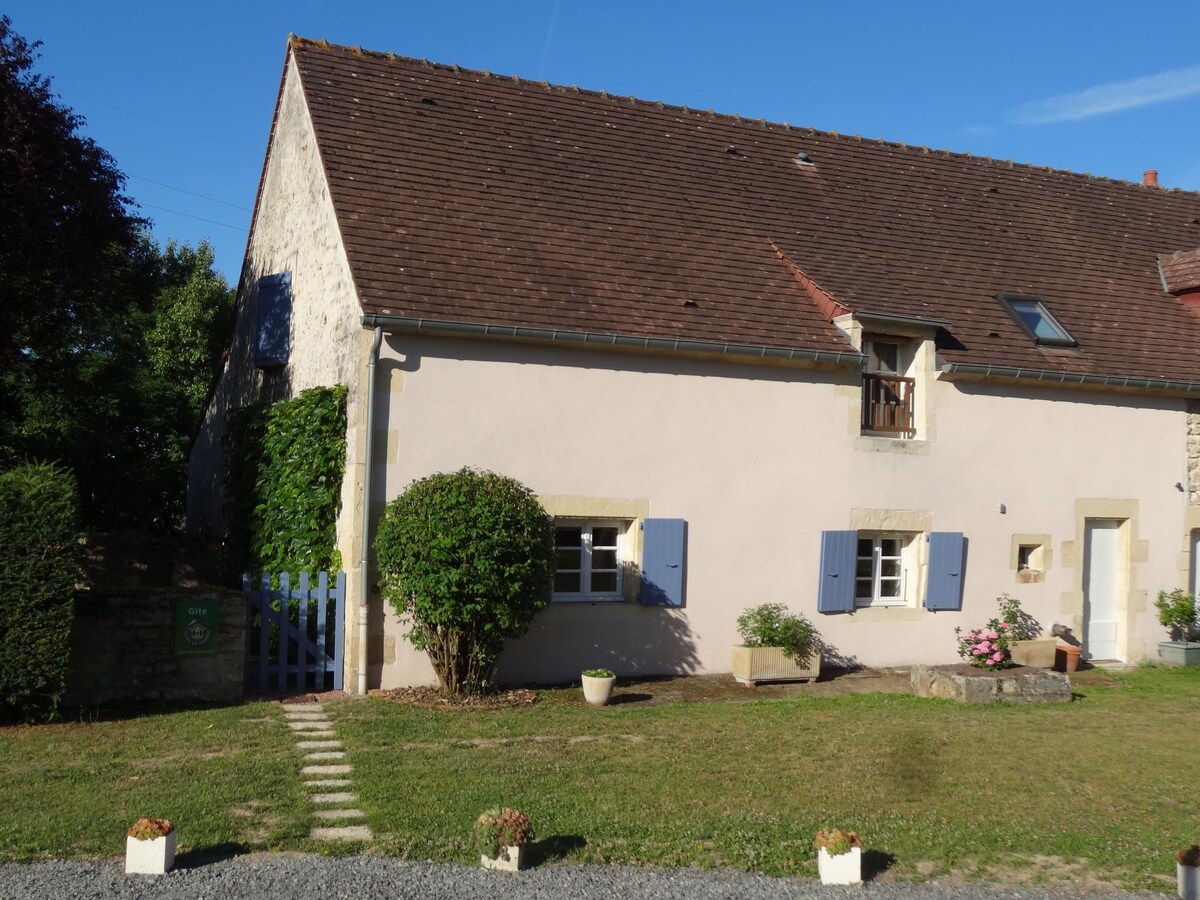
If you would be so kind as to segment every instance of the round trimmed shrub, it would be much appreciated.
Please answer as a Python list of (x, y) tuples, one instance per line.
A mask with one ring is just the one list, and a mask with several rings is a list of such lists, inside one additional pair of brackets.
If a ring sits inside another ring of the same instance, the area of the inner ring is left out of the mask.
[(416, 481), (387, 506), (375, 539), (385, 599), (412, 624), (407, 639), (427, 653), (445, 690), (454, 696), (486, 689), (505, 640), (525, 633), (535, 614), (549, 602), (554, 570), (554, 523), (528, 488), (510, 477), (464, 468), (457, 472), (436, 474)]

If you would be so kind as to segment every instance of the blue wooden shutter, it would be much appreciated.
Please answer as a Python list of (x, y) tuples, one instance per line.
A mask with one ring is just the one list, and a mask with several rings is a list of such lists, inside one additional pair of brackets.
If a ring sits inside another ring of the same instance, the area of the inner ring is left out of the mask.
[(257, 323), (255, 353), (255, 365), (260, 368), (282, 367), (288, 363), (290, 348), (290, 328), (292, 301), (290, 286), (291, 279), (290, 272), (262, 277), (259, 281), (257, 300)]
[(647, 519), (642, 522), (643, 544), (643, 560), (638, 600), (642, 605), (681, 607), (684, 602), (686, 544), (686, 521), (682, 519)]
[(933, 610), (961, 610), (963, 587), (963, 569), (965, 542), (963, 532), (934, 533), (929, 534), (929, 561), (926, 597), (924, 603), (925, 608)]
[(819, 613), (853, 612), (854, 607), (856, 558), (857, 554), (857, 531), (823, 531), (821, 541), (820, 576), (817, 607)]

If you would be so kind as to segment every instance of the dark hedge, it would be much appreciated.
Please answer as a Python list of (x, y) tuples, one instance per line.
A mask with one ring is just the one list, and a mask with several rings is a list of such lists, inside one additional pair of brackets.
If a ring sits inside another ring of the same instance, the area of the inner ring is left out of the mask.
[(50, 464), (23, 464), (0, 474), (0, 721), (44, 721), (53, 717), (67, 678), (75, 585), (79, 575), (76, 483), (70, 472)]

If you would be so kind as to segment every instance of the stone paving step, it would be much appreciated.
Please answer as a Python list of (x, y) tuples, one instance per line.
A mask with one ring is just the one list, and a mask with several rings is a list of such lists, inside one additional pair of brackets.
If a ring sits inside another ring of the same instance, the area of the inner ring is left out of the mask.
[(357, 801), (357, 795), (351, 792), (334, 792), (330, 793), (314, 793), (309, 796), (310, 802), (321, 804), (329, 804), (353, 802)]
[(349, 764), (336, 764), (332, 765), (312, 765), (306, 766), (301, 769), (301, 774), (306, 775), (322, 776), (327, 775), (346, 775), (352, 773), (353, 767)]
[(327, 720), (327, 715), (322, 711), (304, 711), (302, 712), (285, 712), (285, 718), (290, 721)]
[(340, 820), (365, 818), (365, 813), (358, 809), (332, 809), (328, 810), (320, 810), (314, 811), (313, 815), (320, 819), (329, 821)]
[(342, 840), (357, 841), (370, 841), (373, 836), (370, 828), (365, 825), (356, 825), (354, 826), (328, 827), (316, 827), (311, 829), (310, 836), (313, 840), (336, 841)]
[(294, 736), (298, 739), (331, 739), (336, 738), (335, 732), (331, 730), (325, 730), (323, 731), (305, 731), (295, 732)]
[(310, 761), (319, 761), (323, 760), (328, 761), (345, 759), (346, 755), (345, 751), (319, 751), (305, 754), (304, 759)]
[(334, 750), (343, 748), (342, 742), (338, 740), (306, 740), (296, 742), (296, 748), (302, 750)]
[(341, 779), (331, 778), (329, 779), (322, 779), (308, 780), (304, 782), (305, 786), (310, 790), (322, 788), (349, 787), (352, 783), (350, 779)]
[(325, 721), (289, 721), (287, 724), (290, 729), (295, 732), (299, 732), (325, 730), (329, 730), (332, 723)]

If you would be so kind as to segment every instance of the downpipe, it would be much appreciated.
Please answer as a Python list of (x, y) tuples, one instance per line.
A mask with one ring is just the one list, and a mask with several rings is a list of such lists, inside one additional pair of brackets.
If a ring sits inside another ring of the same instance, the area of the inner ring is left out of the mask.
[(369, 593), (370, 505), (372, 494), (373, 451), (376, 386), (376, 370), (383, 334), (383, 326), (376, 326), (367, 364), (366, 432), (365, 437), (363, 490), (360, 530), (362, 545), (359, 567), (359, 621), (357, 694), (365, 696), (367, 692)]

